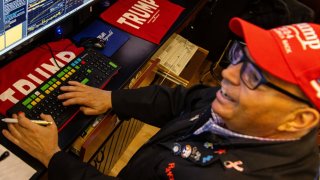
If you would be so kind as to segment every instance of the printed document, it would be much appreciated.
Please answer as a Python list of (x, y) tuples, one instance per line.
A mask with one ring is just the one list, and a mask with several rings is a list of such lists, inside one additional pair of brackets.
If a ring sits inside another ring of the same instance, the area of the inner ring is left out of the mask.
[(6, 151), (10, 152), (9, 153), (9, 156), (4, 159), (0, 161), (0, 167), (1, 171), (0, 176), (0, 180), (15, 180), (30, 179), (36, 172), (36, 170), (34, 169), (10, 151), (0, 144), (0, 156)]
[(154, 55), (152, 58), (155, 59), (160, 59), (160, 64), (164, 67), (169, 71), (173, 73), (177, 76), (179, 76), (182, 71), (190, 60), (197, 50), (198, 46), (192, 43), (178, 34), (173, 34), (161, 47)]

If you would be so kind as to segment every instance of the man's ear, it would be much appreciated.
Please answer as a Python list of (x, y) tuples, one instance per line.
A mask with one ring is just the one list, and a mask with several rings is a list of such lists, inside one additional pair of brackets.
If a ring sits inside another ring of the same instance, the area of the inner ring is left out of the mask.
[(320, 117), (319, 113), (316, 109), (308, 107), (301, 109), (297, 109), (297, 110), (293, 112), (288, 115), (286, 120), (283, 124), (279, 125), (277, 129), (280, 131), (295, 132), (299, 132), (311, 129), (319, 124), (319, 117)]

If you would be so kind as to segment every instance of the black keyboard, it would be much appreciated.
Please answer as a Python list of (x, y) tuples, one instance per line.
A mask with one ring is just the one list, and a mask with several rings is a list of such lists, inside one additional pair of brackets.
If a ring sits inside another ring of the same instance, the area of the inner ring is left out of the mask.
[(79, 112), (79, 106), (69, 106), (67, 107), (63, 106), (61, 101), (57, 99), (57, 95), (64, 93), (60, 90), (60, 86), (67, 85), (67, 82), (71, 80), (80, 82), (93, 87), (104, 88), (109, 81), (118, 71), (120, 67), (105, 56), (92, 49), (87, 49), (62, 68), (25, 97), (7, 111), (7, 115), (11, 117), (12, 113), (24, 112), (29, 119), (40, 119), (40, 113), (50, 114), (54, 119), (58, 127), (59, 131)]

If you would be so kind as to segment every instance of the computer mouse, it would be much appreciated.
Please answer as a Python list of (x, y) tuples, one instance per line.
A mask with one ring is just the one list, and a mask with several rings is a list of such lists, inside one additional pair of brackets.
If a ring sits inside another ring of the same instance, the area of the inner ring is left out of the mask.
[(81, 38), (80, 41), (80, 46), (82, 46), (86, 48), (91, 48), (98, 49), (100, 50), (105, 48), (105, 43), (107, 43), (103, 40), (99, 38), (90, 37), (88, 38)]

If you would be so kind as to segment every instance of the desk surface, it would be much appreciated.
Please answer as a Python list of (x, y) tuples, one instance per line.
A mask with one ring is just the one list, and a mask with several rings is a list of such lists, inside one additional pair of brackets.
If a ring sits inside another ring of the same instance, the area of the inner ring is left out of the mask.
[[(114, 61), (122, 67), (119, 72), (108, 84), (105, 89), (110, 90), (114, 90), (122, 88), (129, 83), (131, 79), (151, 57), (154, 53), (160, 46), (137, 37), (131, 35), (129, 40), (111, 57)], [(62, 149), (66, 150), (81, 133), (92, 121), (95, 117), (91, 116), (91, 117), (79, 114), (59, 133), (59, 144)], [(169, 30), (166, 34), (162, 41), (162, 44), (173, 32), (180, 32), (188, 23), (192, 18), (205, 4), (208, 0), (172, 0), (172, 2), (180, 5), (185, 8), (185, 9), (174, 24)], [(45, 169), (40, 163), (25, 153), (20, 151), (17, 151), (17, 153), (21, 157), (39, 172), (32, 178), (37, 178)], [(4, 142), (4, 144), (11, 144), (8, 142)], [(15, 153), (16, 151), (14, 148), (13, 150)]]

